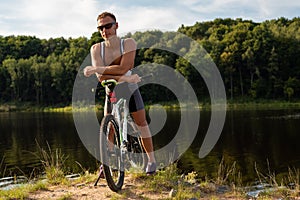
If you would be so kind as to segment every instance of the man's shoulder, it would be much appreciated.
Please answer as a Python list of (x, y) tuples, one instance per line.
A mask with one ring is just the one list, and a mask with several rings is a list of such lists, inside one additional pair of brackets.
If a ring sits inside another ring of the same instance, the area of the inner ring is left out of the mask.
[(100, 50), (100, 43), (95, 43), (97, 44), (93, 44), (91, 47), (91, 51), (95, 51)]
[(132, 38), (126, 38), (125, 40), (124, 38), (124, 42), (125, 46), (130, 47), (128, 48), (136, 47), (136, 45), (137, 45), (135, 40)]
[(125, 38), (124, 41), (128, 43), (136, 43), (136, 41), (132, 38)]

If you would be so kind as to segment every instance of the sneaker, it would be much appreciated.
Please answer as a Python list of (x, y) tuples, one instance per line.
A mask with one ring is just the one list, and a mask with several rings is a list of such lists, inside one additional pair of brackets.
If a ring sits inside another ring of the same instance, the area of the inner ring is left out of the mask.
[(146, 168), (146, 174), (149, 175), (154, 175), (156, 172), (156, 163), (148, 163), (147, 167)]

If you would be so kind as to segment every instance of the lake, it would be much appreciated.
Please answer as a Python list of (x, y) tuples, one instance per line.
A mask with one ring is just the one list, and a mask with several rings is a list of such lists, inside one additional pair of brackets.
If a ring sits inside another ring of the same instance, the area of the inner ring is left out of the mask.
[[(241, 173), (244, 182), (254, 182), (257, 178), (256, 170), (262, 173), (268, 173), (268, 169), (279, 175), (285, 175), (289, 167), (299, 169), (300, 167), (300, 108), (295, 109), (249, 110), (227, 110), (225, 125), (218, 141), (210, 153), (205, 157), (200, 159), (198, 155), (203, 139), (207, 131), (211, 113), (208, 111), (200, 111), (200, 122), (197, 134), (189, 148), (181, 155), (177, 161), (179, 168), (184, 172), (196, 171), (200, 177), (212, 177), (216, 176), (221, 160), (225, 161), (223, 165), (229, 168), (235, 164), (235, 169)], [(66, 167), (69, 172), (82, 172), (82, 170), (96, 170), (98, 166), (98, 161), (90, 154), (81, 141), (75, 126), (72, 113), (52, 113), (20, 112), (14, 112), (10, 113), (0, 113), (0, 159), (4, 159), (0, 167), (0, 176), (25, 175), (35, 175), (39, 173), (41, 164), (39, 158), (35, 155), (38, 151), (38, 144), (47, 151), (48, 145), (52, 151), (59, 149), (67, 158), (65, 163)], [(180, 122), (180, 111), (166, 111), (167, 120), (161, 130), (153, 137), (155, 149), (163, 148), (176, 135), (176, 131)], [(102, 113), (98, 113), (99, 119), (101, 119)], [(180, 144), (180, 139), (176, 144)]]

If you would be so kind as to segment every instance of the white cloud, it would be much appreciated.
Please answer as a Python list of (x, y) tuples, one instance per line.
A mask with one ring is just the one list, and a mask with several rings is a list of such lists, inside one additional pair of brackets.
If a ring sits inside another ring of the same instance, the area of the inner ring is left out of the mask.
[(236, 18), (251, 19), (255, 21), (261, 21), (272, 18), (285, 17), (290, 18), (299, 16), (300, 5), (300, 1), (284, 0), (286, 1), (276, 0), (179, 0), (158, 2), (157, 0), (151, 2), (129, 0), (115, 1), (93, 0), (14, 0), (4, 1), (0, 0), (0, 35), (35, 35), (40, 38), (59, 37), (76, 37), (83, 36), (90, 37), (93, 32), (96, 31), (96, 19), (98, 14), (104, 11), (111, 11), (116, 15), (119, 22), (119, 33), (126, 33), (138, 30), (152, 29), (171, 30), (177, 30), (182, 24), (187, 25), (192, 25), (198, 21), (212, 20), (216, 18)]
[(261, 20), (270, 19), (272, 18), (285, 17), (289, 18), (298, 17), (300, 16), (299, 14), (300, 6), (300, 1), (284, 0), (286, 1), (276, 0), (258, 0), (258, 6), (260, 7), (261, 13), (261, 17), (260, 15)]
[(134, 10), (134, 15), (127, 15), (125, 14), (129, 11), (127, 10), (119, 10), (118, 13), (123, 17), (119, 19), (120, 23), (120, 31), (125, 32), (127, 32), (131, 30), (136, 31), (136, 30), (149, 29), (158, 29), (171, 30), (175, 30), (179, 27), (177, 25), (179, 21), (178, 17), (176, 15), (176, 11), (171, 8), (167, 10), (163, 8), (147, 7), (132, 7), (132, 13)]
[[(12, 26), (6, 31), (8, 32), (14, 29), (15, 31), (8, 34), (15, 34), (15, 35), (22, 34), (36, 35), (41, 38), (58, 37), (62, 36), (65, 37), (75, 37), (87, 35), (91, 35), (97, 29), (93, 26), (95, 21), (95, 13), (97, 8), (95, 0), (53, 0), (49, 1), (33, 0), (26, 0), (24, 1), (19, 1), (18, 6), (11, 7), (5, 14), (11, 13), (14, 17), (9, 21), (2, 18), (0, 18), (1, 22), (6, 21), (6, 24)], [(0, 34), (7, 34), (5, 31), (1, 30)], [(13, 24), (7, 24), (9, 22)]]
[[(129, 32), (132, 32), (140, 30), (156, 29), (169, 30), (176, 30), (179, 26), (182, 16), (178, 14), (178, 10), (171, 7), (167, 9), (163, 7), (146, 6), (133, 5), (129, 5), (125, 8), (117, 5), (118, 4), (112, 4), (108, 5), (102, 5), (100, 12), (107, 11), (111, 12), (115, 14), (119, 25), (118, 34), (125, 34)], [(96, 21), (95, 24), (96, 27)]]
[(192, 12), (200, 18), (204, 20), (212, 20), (216, 18), (223, 18), (227, 17), (232, 18), (238, 18), (251, 19), (255, 21), (261, 21), (272, 18), (277, 18), (282, 16), (289, 18), (298, 17), (299, 15), (296, 10), (300, 11), (300, 1), (284, 0), (286, 1), (278, 0), (202, 0), (204, 1), (192, 0), (182, 1), (178, 0), (177, 3), (182, 5), (186, 10), (190, 10)]

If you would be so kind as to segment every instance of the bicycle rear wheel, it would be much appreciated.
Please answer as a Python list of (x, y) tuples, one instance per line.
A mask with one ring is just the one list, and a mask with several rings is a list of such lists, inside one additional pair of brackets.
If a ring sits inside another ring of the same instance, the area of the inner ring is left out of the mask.
[(119, 132), (119, 128), (117, 123), (113, 115), (106, 115), (102, 120), (100, 130), (100, 146), (101, 160), (103, 167), (104, 174), (108, 185), (111, 190), (116, 192), (122, 189), (124, 181), (124, 169), (123, 154), (121, 151), (120, 137)]

